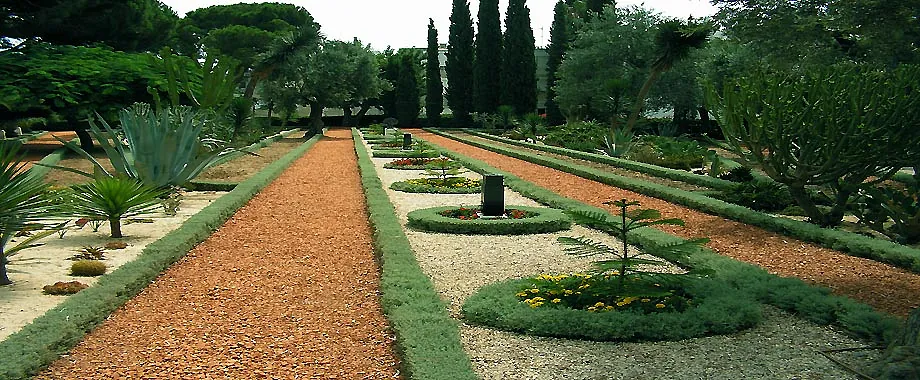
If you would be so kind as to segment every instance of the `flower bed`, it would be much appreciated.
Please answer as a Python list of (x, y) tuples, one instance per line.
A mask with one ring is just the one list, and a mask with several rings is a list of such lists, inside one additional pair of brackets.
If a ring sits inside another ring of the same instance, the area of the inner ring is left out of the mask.
[(389, 149), (385, 150), (373, 150), (372, 156), (376, 158), (435, 158), (440, 156), (440, 152), (433, 150), (423, 150), (419, 151), (413, 150), (406, 150)]
[(520, 206), (511, 206), (512, 210), (524, 212), (526, 216), (520, 219), (512, 218), (501, 218), (491, 219), (477, 218), (461, 219), (454, 215), (459, 215), (462, 207), (452, 206), (418, 209), (407, 214), (408, 226), (414, 228), (425, 231), (464, 234), (510, 235), (529, 234), (553, 232), (568, 229), (571, 225), (569, 218), (557, 209)]
[[(426, 170), (428, 165), (433, 164), (445, 163), (449, 162), (453, 163), (454, 162), (446, 158), (405, 158), (395, 160), (388, 163), (384, 164), (384, 168), (390, 169), (407, 170)], [(452, 167), (459, 168), (460, 164), (451, 164)]]
[(428, 193), (451, 194), (467, 194), (480, 192), (481, 186), (481, 181), (464, 177), (449, 177), (444, 179), (438, 178), (425, 178), (411, 179), (393, 183), (389, 188), (399, 191), (413, 193)]

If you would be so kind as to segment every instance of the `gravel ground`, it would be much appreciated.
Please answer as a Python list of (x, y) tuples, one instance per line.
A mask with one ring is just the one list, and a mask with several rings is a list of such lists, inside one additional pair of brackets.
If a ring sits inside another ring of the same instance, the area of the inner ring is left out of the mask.
[[(461, 338), (479, 376), (484, 379), (617, 379), (623, 378), (662, 379), (856, 379), (819, 353), (821, 349), (857, 347), (863, 344), (831, 329), (814, 325), (769, 307), (765, 311), (764, 322), (756, 328), (733, 335), (701, 338), (675, 342), (641, 343), (610, 343), (536, 337), (505, 332), (461, 323)], [(613, 245), (617, 241), (609, 236), (576, 225), (572, 231), (521, 236), (475, 236), (406, 231), (423, 270), (432, 278), (437, 291), (449, 302), (452, 315), (459, 318), (459, 306), (481, 286), (505, 279), (525, 277), (541, 273), (576, 272), (589, 268), (590, 261), (565, 255), (556, 237), (584, 235)], [(479, 205), (479, 195), (411, 194), (387, 190), (403, 223), (408, 212), (416, 209), (446, 205)], [(420, 176), (420, 172), (384, 169), (382, 165), (393, 159), (373, 159), (385, 188), (392, 182)], [(506, 204), (537, 206), (535, 202), (505, 188)]]

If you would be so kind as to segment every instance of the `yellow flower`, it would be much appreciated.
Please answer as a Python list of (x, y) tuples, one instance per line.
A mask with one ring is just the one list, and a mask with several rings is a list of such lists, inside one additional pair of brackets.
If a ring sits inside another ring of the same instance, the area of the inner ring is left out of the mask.
[(597, 310), (596, 309), (595, 307), (589, 307), (588, 310), (589, 312), (593, 312)]
[(643, 298), (642, 300), (641, 298), (641, 302), (646, 303), (651, 301), (651, 300), (647, 298)]
[(654, 306), (659, 309), (666, 307), (667, 306), (661, 303), (659, 303)]
[(557, 298), (556, 298), (551, 301), (551, 302), (555, 304), (557, 304), (561, 302), (561, 299)]
[(572, 295), (574, 291), (566, 289), (565, 292), (564, 290), (565, 295)]
[(611, 311), (614, 310), (614, 307), (612, 306), (609, 306), (605, 307), (606, 312), (607, 311)]
[(516, 293), (517, 298), (518, 297), (522, 297), (527, 296), (527, 293), (523, 292), (518, 292), (520, 293)]
[(594, 307), (599, 308), (603, 307), (606, 305), (602, 302), (597, 302), (594, 306)]
[(530, 292), (535, 294), (540, 292), (540, 290), (536, 288), (532, 288), (534, 289), (530, 289)]
[(578, 287), (578, 289), (584, 289), (590, 287), (590, 285), (588, 284), (583, 284)]
[(544, 304), (543, 302), (533, 302), (535, 303), (531, 303), (530, 306), (532, 308), (536, 308)]

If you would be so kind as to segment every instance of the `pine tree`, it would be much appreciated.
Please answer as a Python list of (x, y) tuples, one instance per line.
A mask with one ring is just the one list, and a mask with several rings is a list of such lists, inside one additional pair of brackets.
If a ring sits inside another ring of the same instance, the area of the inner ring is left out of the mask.
[(399, 122), (399, 127), (412, 127), (416, 126), (420, 109), (417, 66), (413, 55), (409, 54), (400, 54), (398, 77), (395, 88), (396, 94), (396, 117)]
[(568, 16), (568, 8), (563, 0), (561, 0), (555, 5), (554, 16), (554, 20), (550, 32), (550, 43), (548, 48), (547, 75), (546, 102), (546, 120), (548, 125), (560, 125), (565, 122), (565, 118), (554, 99), (556, 94), (553, 88), (555, 84), (557, 71), (562, 62), (565, 53), (568, 48), (571, 37)]
[(615, 0), (586, 0), (586, 6), (587, 10), (596, 14), (602, 13), (604, 8), (609, 5), (615, 5)]
[(475, 47), (473, 94), (474, 111), (485, 113), (495, 113), (500, 103), (500, 97), (501, 87), (500, 83), (502, 40), (502, 34), (500, 25), (499, 0), (481, 0), (478, 15), (478, 28)]
[(473, 41), (473, 26), (468, 2), (464, 0), (453, 0), (453, 6), (450, 18), (451, 22), (449, 34), (446, 68), (448, 83), (447, 100), (457, 126), (468, 126), (471, 122), (470, 113), (472, 109), (472, 85), (474, 52)]
[(535, 40), (531, 26), (529, 11), (526, 5), (526, 0), (510, 0), (506, 14), (501, 77), (501, 103), (512, 106), (517, 116), (535, 111), (537, 99), (536, 88)]
[(439, 55), (438, 34), (437, 30), (434, 25), (433, 19), (429, 19), (427, 55), (426, 72), (426, 110), (428, 125), (434, 127), (440, 126), (440, 116), (443, 109), (443, 89), (441, 79)]

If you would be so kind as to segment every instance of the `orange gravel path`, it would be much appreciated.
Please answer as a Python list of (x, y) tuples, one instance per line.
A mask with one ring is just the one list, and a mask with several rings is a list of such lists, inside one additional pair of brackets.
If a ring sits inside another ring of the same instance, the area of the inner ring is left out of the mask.
[(758, 265), (775, 274), (798, 278), (830, 288), (837, 294), (849, 296), (897, 316), (906, 316), (912, 308), (920, 306), (920, 276), (889, 265), (848, 255), (748, 225), (708, 214), (560, 171), (475, 147), (419, 130), (412, 130), (413, 135), (451, 150), (479, 160), (564, 196), (598, 207), (614, 211), (610, 206), (602, 205), (604, 201), (626, 198), (640, 201), (644, 207), (659, 209), (665, 217), (678, 217), (685, 221), (686, 227), (666, 227), (660, 228), (682, 237), (710, 237), (708, 247), (723, 255)]
[(333, 130), (236, 214), (226, 224), (85, 338), (71, 353), (54, 363), (40, 379), (167, 379), (392, 379), (398, 371), (391, 332), (380, 307), (378, 293), (379, 275), (372, 248), (372, 240), (350, 130)]

